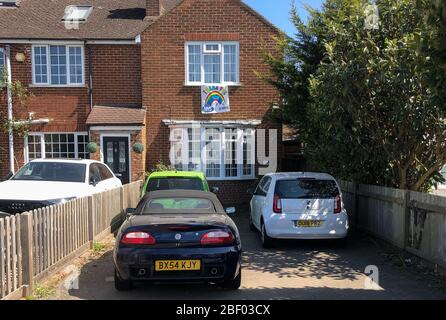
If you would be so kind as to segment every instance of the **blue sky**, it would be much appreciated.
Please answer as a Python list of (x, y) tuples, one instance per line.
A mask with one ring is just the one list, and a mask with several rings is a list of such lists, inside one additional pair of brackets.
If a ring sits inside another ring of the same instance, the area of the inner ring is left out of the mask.
[(323, 2), (323, 0), (243, 0), (248, 4), (259, 12), (278, 27), (290, 35), (294, 33), (294, 28), (289, 18), (290, 16), (289, 14), (292, 2), (295, 2), (299, 12), (302, 19), (307, 19), (307, 13), (304, 8), (303, 3), (307, 4), (314, 8), (319, 8)]

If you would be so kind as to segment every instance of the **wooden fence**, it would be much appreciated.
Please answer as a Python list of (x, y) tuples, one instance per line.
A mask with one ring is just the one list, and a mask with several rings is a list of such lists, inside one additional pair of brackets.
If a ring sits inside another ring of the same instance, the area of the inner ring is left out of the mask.
[(141, 180), (124, 186), (88, 197), (74, 200), (66, 203), (40, 209), (0, 219), (0, 299), (11, 299), (29, 296), (32, 292), (35, 283), (44, 279), (50, 274), (63, 267), (73, 259), (79, 256), (88, 250), (96, 240), (100, 239), (119, 227), (127, 208), (136, 206), (140, 198)]
[(389, 242), (418, 256), (446, 269), (446, 197), (398, 189), (367, 185), (363, 185), (350, 182), (340, 181), (340, 185), (343, 193), (343, 199), (350, 217), (351, 224)]

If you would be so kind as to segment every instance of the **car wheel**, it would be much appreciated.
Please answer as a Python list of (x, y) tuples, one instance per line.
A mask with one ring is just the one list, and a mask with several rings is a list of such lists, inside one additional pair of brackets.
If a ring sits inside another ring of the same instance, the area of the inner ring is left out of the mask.
[(253, 222), (252, 217), (252, 213), (250, 209), (249, 218), (249, 227), (251, 231), (257, 231), (257, 230)]
[(119, 276), (118, 272), (115, 270), (114, 278), (114, 282), (116, 290), (121, 291), (127, 291), (131, 289), (132, 287), (132, 281), (128, 280), (122, 280)]
[(264, 222), (262, 220), (261, 227), (261, 240), (263, 248), (267, 249), (268, 248), (272, 248), (274, 245), (274, 239), (268, 236), (268, 234), (267, 234)]
[(236, 278), (229, 280), (224, 281), (222, 285), (223, 288), (231, 290), (238, 290), (241, 285), (241, 268)]

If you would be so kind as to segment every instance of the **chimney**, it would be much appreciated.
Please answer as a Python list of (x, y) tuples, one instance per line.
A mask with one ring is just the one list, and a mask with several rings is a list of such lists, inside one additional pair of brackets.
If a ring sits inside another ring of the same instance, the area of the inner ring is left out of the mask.
[(160, 0), (146, 0), (146, 16), (149, 17), (159, 16), (161, 13), (161, 9)]

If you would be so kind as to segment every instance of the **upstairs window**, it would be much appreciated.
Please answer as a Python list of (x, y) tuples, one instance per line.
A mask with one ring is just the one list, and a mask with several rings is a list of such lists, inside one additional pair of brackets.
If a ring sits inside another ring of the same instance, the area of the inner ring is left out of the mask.
[(215, 84), (222, 85), (237, 85), (239, 82), (239, 44), (235, 42), (188, 42), (186, 45), (186, 85), (192, 85)]
[(82, 46), (50, 45), (37, 45), (33, 47), (33, 84), (38, 85), (52, 85), (59, 86), (82, 85), (84, 84), (84, 51)]

